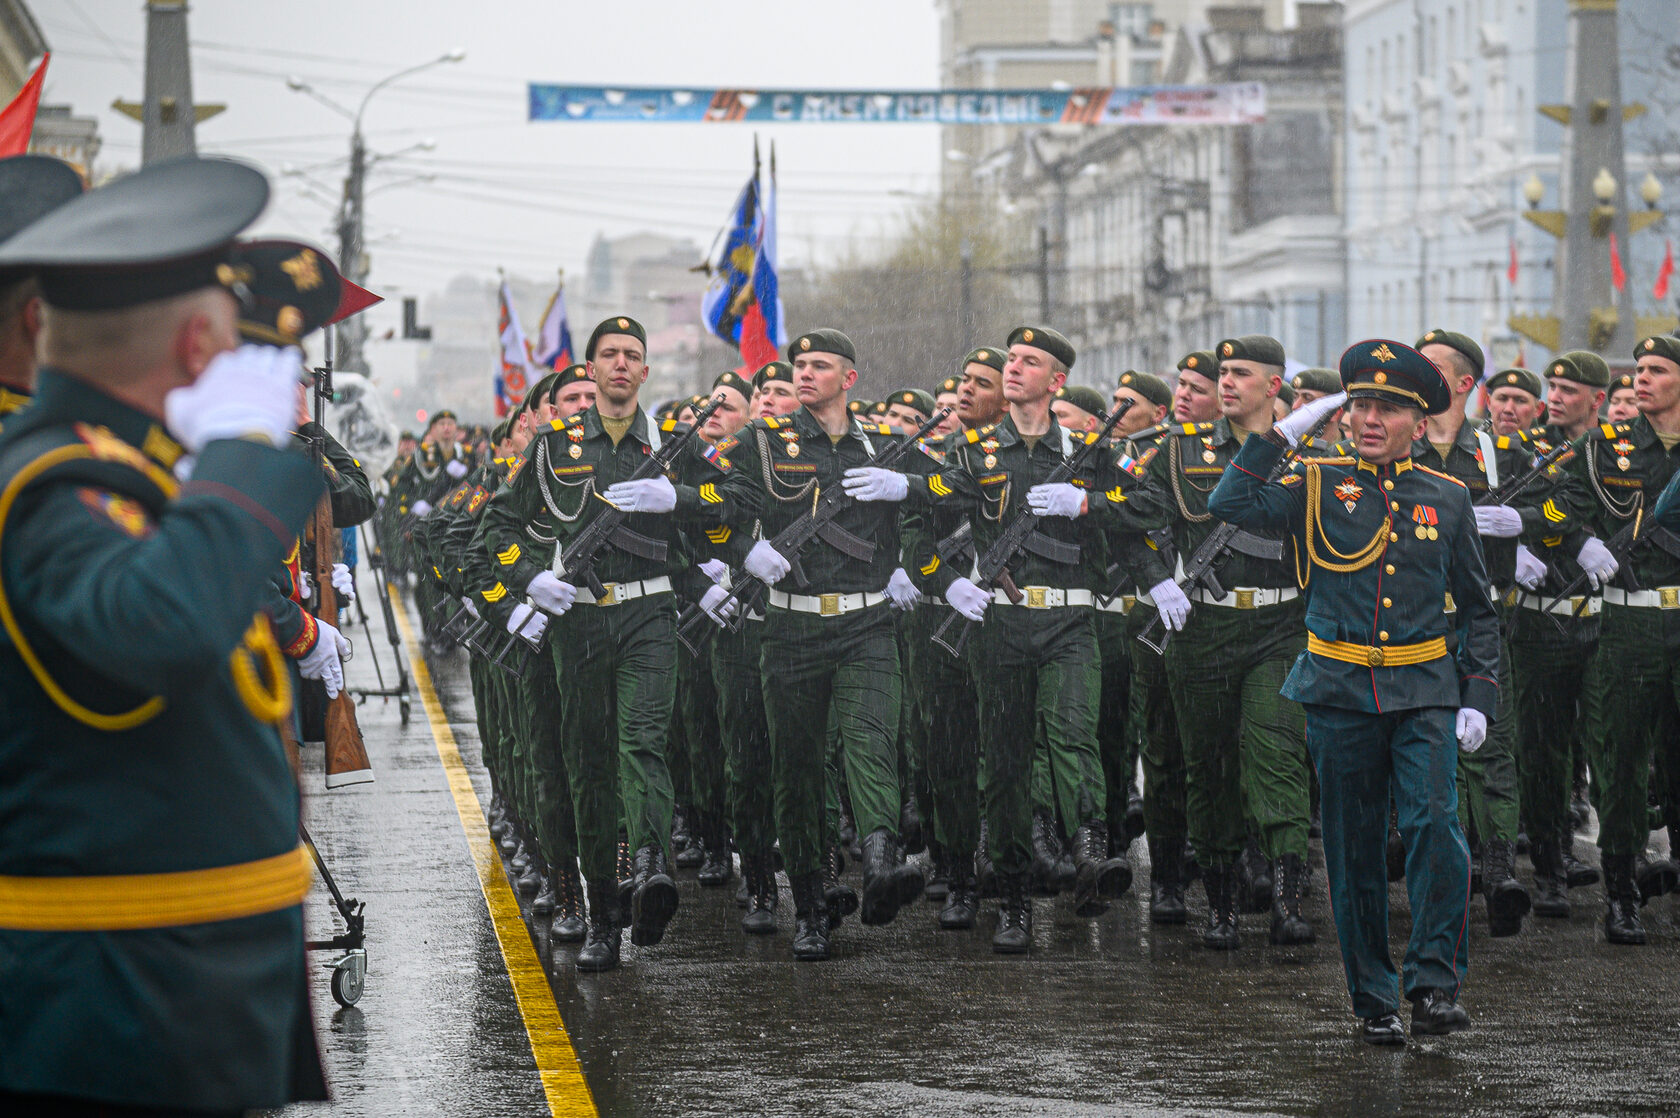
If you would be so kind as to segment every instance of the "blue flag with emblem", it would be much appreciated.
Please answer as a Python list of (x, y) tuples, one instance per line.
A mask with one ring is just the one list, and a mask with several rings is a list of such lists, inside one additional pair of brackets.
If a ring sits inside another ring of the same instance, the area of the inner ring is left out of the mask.
[(758, 176), (755, 168), (754, 174), (742, 189), (732, 211), (730, 223), (722, 232), (722, 242), (716, 261), (711, 265), (712, 277), (701, 303), (702, 320), (709, 332), (733, 346), (739, 344), (742, 318), (747, 306), (753, 302), (753, 274), (757, 251), (758, 199)]

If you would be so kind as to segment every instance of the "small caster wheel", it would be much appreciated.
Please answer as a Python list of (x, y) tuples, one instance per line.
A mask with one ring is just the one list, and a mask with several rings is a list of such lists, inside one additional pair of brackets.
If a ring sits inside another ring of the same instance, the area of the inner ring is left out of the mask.
[(404, 695), (399, 699), (401, 725), (406, 728), (409, 724), (411, 716), (411, 701), (408, 695)]
[(348, 1008), (355, 1005), (360, 999), (364, 990), (366, 969), (366, 953), (360, 950), (351, 952), (335, 964), (330, 983), (332, 997), (341, 1007)]

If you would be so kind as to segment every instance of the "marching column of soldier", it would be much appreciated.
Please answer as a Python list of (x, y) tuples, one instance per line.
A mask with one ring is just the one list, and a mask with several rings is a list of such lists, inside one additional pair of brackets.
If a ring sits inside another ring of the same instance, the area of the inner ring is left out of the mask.
[[(1319, 833), (1349, 992), (1367, 1042), (1403, 1043), (1399, 999), (1412, 1001), (1414, 1034), (1464, 1029), (1465, 923), (1479, 909), (1491, 936), (1519, 935), (1528, 917), (1564, 918), (1602, 872), (1603, 930), (1612, 944), (1644, 944), (1641, 907), (1680, 884), (1676, 863), (1647, 850), (1652, 829), (1680, 826), (1680, 337), (1641, 338), (1626, 375), (1588, 351), (1489, 375), (1476, 342), (1450, 329), (1350, 345), (1337, 367), (1286, 375), (1285, 348), (1270, 336), (1225, 337), (1178, 360), (1175, 380), (1127, 371), (1108, 394), (1070, 383), (1075, 347), (1042, 322), (954, 357), (948, 377), (870, 402), (854, 398), (861, 356), (843, 331), (812, 328), (751, 376), (723, 372), (708, 393), (650, 411), (645, 329), (628, 315), (602, 320), (577, 364), (545, 376), (494, 430), (472, 439), (446, 410), (404, 442), (376, 497), (360, 463), (307, 419), (302, 339), (368, 302), (310, 245), (236, 240), (267, 198), (261, 175), (225, 160), (178, 160), (88, 194), (52, 160), (0, 160), (0, 192), (20, 200), (0, 232), (0, 732), (0, 959), (81, 959), (51, 975), (7, 966), (0, 1094), (217, 1111), (317, 1096), (321, 1087), (302, 991), (301, 899), (307, 886), (290, 749), (315, 735), (292, 715), (294, 687), (340, 695), (346, 645), (310, 578), (354, 591), (306, 519), (320, 502), (322, 533), (373, 517), (387, 567), (412, 586), (430, 657), (466, 645), (495, 835), (533, 914), (586, 972), (620, 966), (622, 929), (643, 949), (680, 930), (678, 871), (736, 892), (745, 934), (791, 933), (795, 959), (826, 960), (847, 916), (867, 926), (923, 917), (954, 933), (983, 924), (999, 954), (1031, 952), (1035, 896), (1065, 895), (1072, 914), (1090, 920), (1133, 886), (1132, 843), (1147, 840), (1150, 916), (1221, 952), (1240, 949), (1242, 914), (1263, 914), (1272, 946), (1311, 943), (1309, 838)], [(217, 1007), (173, 1013), (149, 972), (215, 974)], [(1414, 921), (1402, 968), (1387, 953), (1387, 884), (1405, 878)], [(1599, 818), (1597, 869), (1576, 856), (1589, 799)], [(1490, 393), (1485, 423), (1465, 411), (1478, 388)]]

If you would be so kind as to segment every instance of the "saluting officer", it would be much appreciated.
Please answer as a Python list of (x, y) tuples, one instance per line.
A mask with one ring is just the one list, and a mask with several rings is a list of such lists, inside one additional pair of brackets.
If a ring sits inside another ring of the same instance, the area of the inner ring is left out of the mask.
[[(1332, 905), (1353, 1007), (1370, 1044), (1404, 1044), (1396, 979), (1413, 1005), (1413, 1035), (1446, 1033), (1469, 1027), (1469, 1016), (1457, 1002), (1466, 967), (1468, 851), (1456, 811), (1455, 748), (1474, 751), (1482, 742), (1496, 701), (1499, 621), (1491, 599), (1470, 498), (1463, 484), (1416, 462), (1411, 452), (1426, 417), (1451, 407), (1453, 394), (1441, 370), (1421, 354), (1397, 342), (1376, 339), (1348, 348), (1340, 362), (1358, 454), (1352, 457), (1309, 459), (1275, 485), (1263, 484), (1277, 458), (1321, 416), (1344, 402), (1339, 394), (1310, 402), (1269, 432), (1248, 439), (1208, 502), (1214, 516), (1252, 529), (1287, 530), (1294, 538), (1307, 594), (1307, 642), (1284, 683), (1284, 695), (1305, 705), (1307, 741), (1321, 787), (1325, 853)], [(1413, 926), (1401, 976), (1396, 974), (1388, 946), (1385, 848), (1391, 791), (1399, 810)], [(1457, 629), (1457, 659), (1448, 652), (1448, 632)], [(1459, 609), (1448, 615), (1440, 605), (1450, 593)]]
[[(27, 404), (33, 395), (36, 359), (35, 344), (41, 325), (40, 289), (33, 269), (21, 266), (0, 271), (0, 423)], [(82, 193), (83, 185), (79, 174), (65, 162), (48, 156), (28, 154), (0, 159), (0, 244), (52, 210)]]
[[(158, 1113), (242, 1111), (325, 1097), (306, 994), (302, 905), (314, 872), (298, 837), (300, 795), (276, 725), (292, 711), (288, 673), (260, 603), (323, 489), (315, 464), (289, 446), (301, 364), (298, 350), (237, 346), (232, 237), (261, 212), (269, 192), (261, 173), (235, 162), (188, 158), (159, 163), (68, 203), (0, 247), (0, 269), (36, 268), (45, 305), (37, 399), (0, 436), (0, 958), (7, 958), (0, 1032), (0, 1093), (13, 1111), (60, 1112), (67, 1099)], [(172, 469), (192, 454), (190, 478), (179, 484)]]

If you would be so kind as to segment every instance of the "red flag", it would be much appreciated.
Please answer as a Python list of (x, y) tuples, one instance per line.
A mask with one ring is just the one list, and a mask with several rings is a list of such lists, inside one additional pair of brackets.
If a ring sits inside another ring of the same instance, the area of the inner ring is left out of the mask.
[(1517, 282), (1519, 271), (1517, 243), (1514, 237), (1509, 239), (1509, 262), (1507, 272), (1508, 282), (1514, 285)]
[(1671, 241), (1665, 241), (1665, 256), (1661, 265), (1652, 290), (1653, 297), (1659, 300), (1667, 298), (1670, 279), (1675, 269)]
[(759, 302), (754, 298), (741, 317), (739, 348), (743, 361), (755, 371), (779, 356), (777, 346), (768, 338), (768, 325)]
[(26, 153), (28, 150), (43, 86), (44, 76), (50, 57), (49, 53), (43, 56), (41, 63), (16, 96), (0, 113), (0, 157), (8, 157)]
[(1612, 232), (1609, 236), (1609, 246), (1611, 269), (1611, 276), (1614, 287), (1619, 291), (1624, 290), (1626, 283), (1626, 275), (1622, 262), (1616, 235)]

